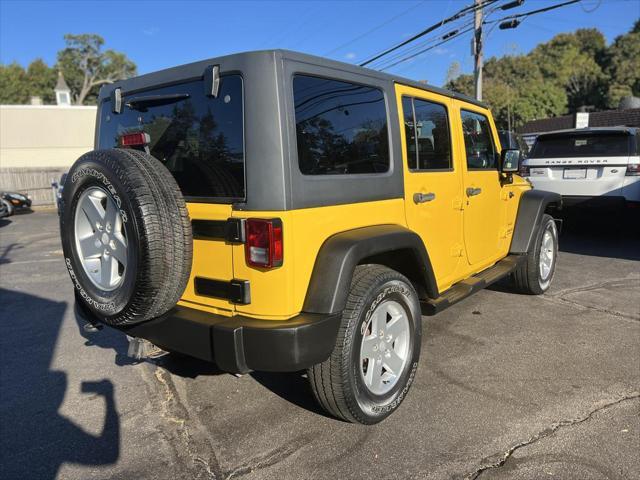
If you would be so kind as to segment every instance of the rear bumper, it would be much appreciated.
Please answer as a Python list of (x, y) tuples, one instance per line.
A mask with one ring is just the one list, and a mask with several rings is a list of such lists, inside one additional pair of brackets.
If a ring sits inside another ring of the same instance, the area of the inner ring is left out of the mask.
[[(253, 370), (285, 372), (301, 370), (324, 361), (331, 355), (336, 339), (341, 315), (329, 315), (304, 313), (285, 321), (259, 320), (241, 316), (227, 317), (208, 313), (176, 305), (167, 315), (136, 325), (116, 328), (130, 336), (143, 338), (164, 349), (181, 353), (204, 360), (215, 362), (220, 369), (233, 373), (246, 373)], [(91, 321), (80, 304), (76, 301), (75, 313), (87, 321)]]

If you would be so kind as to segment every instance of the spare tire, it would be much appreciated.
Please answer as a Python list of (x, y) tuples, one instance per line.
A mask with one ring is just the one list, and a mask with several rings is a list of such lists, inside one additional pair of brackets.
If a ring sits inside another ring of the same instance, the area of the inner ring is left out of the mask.
[(191, 269), (193, 245), (190, 221), (184, 199), (173, 177), (163, 164), (150, 155), (136, 150), (110, 149), (89, 152), (78, 159), (70, 169), (63, 192), (60, 224), (63, 249), (66, 265), (77, 292), (76, 298), (100, 321), (114, 326), (135, 324), (161, 316), (174, 306), (186, 288)]

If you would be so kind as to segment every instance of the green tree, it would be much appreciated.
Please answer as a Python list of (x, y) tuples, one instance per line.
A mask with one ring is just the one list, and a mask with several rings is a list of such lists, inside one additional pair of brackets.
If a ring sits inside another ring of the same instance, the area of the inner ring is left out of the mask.
[(28, 67), (26, 71), (26, 80), (29, 96), (37, 96), (41, 98), (44, 104), (54, 104), (56, 99), (54, 89), (56, 82), (56, 70), (50, 67), (41, 59), (35, 59)]
[[(484, 101), (489, 104), (498, 127), (504, 129), (509, 127), (514, 128), (530, 120), (563, 114), (567, 106), (567, 96), (564, 89), (545, 79), (534, 59), (526, 55), (515, 55), (498, 58), (491, 58), (485, 63), (483, 88), (484, 92)], [(451, 89), (470, 96), (473, 96), (474, 84), (472, 75), (462, 75), (445, 85)]]
[(557, 35), (548, 42), (537, 46), (529, 55), (539, 68), (544, 78), (554, 84), (565, 89), (567, 95), (569, 110), (574, 111), (581, 107), (586, 106), (600, 109), (606, 107), (603, 93), (608, 79), (600, 63), (604, 55), (606, 43), (602, 34), (597, 29), (580, 29), (573, 33), (566, 33)]
[(105, 41), (101, 36), (93, 34), (82, 34), (78, 35), (66, 34), (64, 38), (67, 46), (58, 53), (58, 61), (57, 66), (62, 72), (72, 92), (72, 96), (75, 104), (95, 103), (101, 85), (136, 75), (136, 66), (125, 54), (110, 50), (101, 51)]
[(24, 104), (28, 102), (29, 98), (29, 89), (26, 80), (26, 73), (23, 67), (16, 62), (6, 65), (0, 65), (0, 104)]
[(41, 59), (36, 59), (30, 63), (26, 70), (16, 62), (6, 65), (0, 64), (0, 104), (27, 104), (32, 96), (39, 96), (46, 105), (56, 103), (54, 90), (58, 71), (62, 71), (71, 90), (73, 101), (77, 104), (94, 103), (101, 85), (132, 76), (136, 74), (136, 65), (123, 54), (112, 50), (101, 51), (104, 41), (101, 36), (91, 34), (65, 35), (66, 48), (58, 52), (58, 62), (54, 68), (50, 67)]
[(606, 71), (610, 79), (610, 82), (606, 94), (606, 103), (609, 108), (616, 108), (619, 102), (622, 97), (631, 95), (640, 96), (640, 20), (637, 20), (629, 33), (617, 37), (608, 50), (606, 60)]

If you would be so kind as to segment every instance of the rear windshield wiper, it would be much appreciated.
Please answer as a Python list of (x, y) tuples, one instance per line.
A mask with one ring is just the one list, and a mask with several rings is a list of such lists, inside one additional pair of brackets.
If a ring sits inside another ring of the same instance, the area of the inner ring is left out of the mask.
[(134, 97), (127, 101), (126, 104), (131, 109), (143, 112), (147, 110), (148, 107), (160, 106), (179, 102), (190, 97), (189, 94), (180, 93), (176, 94), (156, 95), (140, 96)]

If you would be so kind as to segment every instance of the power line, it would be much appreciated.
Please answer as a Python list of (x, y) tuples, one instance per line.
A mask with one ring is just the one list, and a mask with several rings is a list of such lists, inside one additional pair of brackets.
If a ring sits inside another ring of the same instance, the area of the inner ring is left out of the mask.
[(376, 26), (347, 42), (339, 46), (324, 54), (324, 56), (328, 56), (352, 44), (389, 24), (401, 17), (405, 15), (416, 8), (426, 3), (426, 0), (422, 0), (422, 1), (401, 12), (380, 24)]
[[(403, 52), (404, 58), (383, 67), (381, 70), (386, 70), (398, 64), (408, 60), (439, 46), (473, 29), (473, 27), (459, 27), (463, 30), (454, 29), (440, 37), (442, 40), (435, 44), (410, 55), (405, 55), (409, 52)], [(489, 24), (501, 22), (508, 20), (526, 17), (552, 10), (568, 5), (580, 2), (581, 0), (567, 0), (569, 1), (539, 9), (512, 15), (506, 16), (500, 19), (488, 21), (486, 19), (482, 24)], [(432, 38), (425, 43), (433, 42), (436, 39)], [(494, 11), (498, 9), (497, 6), (490, 11)]]
[(502, 18), (496, 20), (484, 22), (487, 23), (491, 23), (502, 22), (506, 20), (513, 20), (545, 12), (559, 8), (568, 5), (577, 3), (583, 0), (570, 0), (565, 2), (553, 5), (543, 8), (527, 12), (506, 16)]
[[(403, 52), (396, 54), (385, 60), (375, 68), (383, 71), (423, 54), (439, 46), (479, 27), (472, 22), (463, 24), (450, 30), (445, 34), (425, 40)], [(454, 21), (471, 12), (481, 11), (485, 7), (497, 1), (478, 0), (474, 5), (464, 9), (415, 35), (409, 39), (381, 53), (361, 64), (361, 66), (367, 65), (425, 35), (447, 23)], [(501, 26), (511, 20), (511, 25), (504, 28), (515, 28), (528, 17), (580, 2), (581, 0), (569, 0), (546, 7), (517, 14), (509, 15), (496, 20), (480, 20), (480, 26), (486, 24), (497, 24)], [(487, 15), (499, 9), (501, 5), (497, 5), (490, 9)], [(511, 5), (507, 3), (502, 6)], [(434, 41), (438, 42), (430, 45)]]
[[(381, 63), (370, 67), (379, 70), (385, 70), (397, 60), (406, 55), (410, 55), (415, 52), (422, 49), (433, 42), (440, 42), (443, 40), (448, 40), (449, 37), (456, 38), (452, 36), (456, 34), (461, 30), (474, 24), (474, 20), (470, 20), (472, 21), (461, 24), (442, 35), (439, 34), (420, 42), (413, 46), (401, 52), (392, 55), (389, 58), (383, 59)], [(509, 4), (504, 4), (502, 5), (496, 5), (488, 9), (486, 16), (490, 15), (498, 9), (504, 9), (503, 7)], [(423, 50), (426, 51), (431, 50), (430, 48)]]
[[(410, 54), (425, 47), (431, 43), (448, 39), (458, 32), (458, 31), (474, 24), (474, 20), (471, 20), (456, 27), (450, 30), (446, 33), (442, 35), (439, 34), (416, 44), (401, 52), (396, 53), (389, 58), (383, 60), (380, 64), (371, 67), (371, 68), (383, 70), (389, 68), (389, 64), (402, 57)], [(508, 4), (496, 5), (488, 9), (486, 16), (487, 17), (499, 9), (504, 9), (504, 6)]]
[(480, 3), (468, 6), (462, 9), (453, 15), (448, 17), (416, 34), (404, 41), (378, 54), (364, 62), (359, 64), (361, 66), (365, 66), (392, 52), (441, 27), (445, 24), (461, 18), (471, 12), (475, 12), (478, 8), (482, 8), (498, 1), (499, 0), (485, 0)]
[(585, 8), (584, 4), (582, 2), (581, 5), (582, 10), (586, 13), (592, 13), (599, 8), (602, 2), (602, 0), (596, 0), (597, 2), (595, 6), (590, 9)]
[(439, 46), (460, 36), (463, 34), (473, 30), (474, 29), (473, 25), (466, 28), (458, 31), (454, 30), (454, 33), (446, 38), (435, 44), (421, 50), (413, 54), (407, 56), (395, 62), (380, 69), (382, 71), (386, 70), (390, 68), (420, 55)]
[(464, 29), (474, 24), (470, 21), (455, 27), (447, 31), (446, 33), (431, 37), (405, 50), (392, 55), (388, 58), (382, 59), (381, 62), (371, 68), (383, 70), (388, 69), (390, 64), (403, 57), (414, 53), (429, 46), (435, 42), (439, 42), (448, 38), (458, 33), (460, 29)]
[[(376, 67), (373, 67), (382, 71), (386, 70), (394, 66), (416, 57), (462, 35), (474, 29), (474, 19), (469, 22), (464, 23), (442, 35), (438, 35), (416, 45), (403, 52), (397, 54)], [(486, 15), (488, 16), (497, 10), (501, 9), (510, 3), (498, 5), (489, 8)], [(474, 11), (487, 6), (489, 4), (485, 3), (480, 3), (479, 8), (474, 9)], [(426, 46), (435, 41), (438, 43), (427, 47)]]

